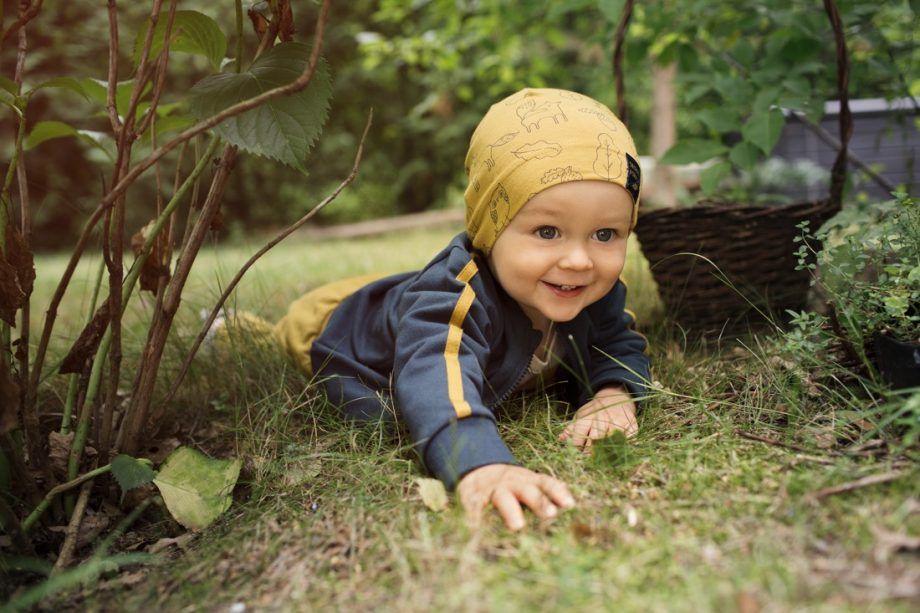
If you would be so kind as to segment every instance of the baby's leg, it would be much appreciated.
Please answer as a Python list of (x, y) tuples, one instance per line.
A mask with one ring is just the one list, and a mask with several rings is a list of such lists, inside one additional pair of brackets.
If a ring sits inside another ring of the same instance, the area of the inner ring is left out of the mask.
[(303, 295), (291, 304), (286, 315), (274, 326), (273, 336), (286, 352), (309, 377), (314, 373), (310, 361), (310, 347), (323, 330), (336, 307), (346, 298), (366, 285), (385, 276), (384, 274), (372, 274), (333, 282), (319, 287)]

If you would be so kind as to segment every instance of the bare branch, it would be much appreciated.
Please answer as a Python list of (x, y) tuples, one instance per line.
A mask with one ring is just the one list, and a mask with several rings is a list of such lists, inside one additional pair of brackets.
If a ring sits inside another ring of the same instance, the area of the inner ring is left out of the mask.
[[(117, 135), (120, 149), (128, 140), (134, 124), (134, 116), (144, 87), (150, 75), (148, 68), (149, 62), (149, 55), (154, 35), (161, 10), (163, 0), (154, 0), (148, 20), (148, 24), (141, 53), (140, 60), (135, 75), (129, 107), (126, 111), (125, 118), (128, 129)], [(173, 6), (170, 12), (166, 34), (167, 40), (171, 29), (175, 0), (173, 0)]]
[(218, 209), (226, 183), (235, 161), (237, 150), (235, 146), (229, 145), (224, 148), (219, 167), (212, 180), (212, 184), (201, 213), (189, 238), (189, 242), (179, 258), (172, 278), (169, 283), (163, 305), (157, 316), (156, 324), (150, 327), (129, 408), (122, 423), (116, 446), (124, 453), (133, 453), (137, 446), (137, 439), (144, 426), (165, 344), (181, 298), (181, 293), (193, 263), (207, 234), (211, 219)]
[(305, 215), (282, 230), (245, 263), (226, 287), (204, 323), (187, 356), (174, 380), (171, 388), (164, 402), (169, 402), (177, 391), (185, 376), (197, 351), (226, 301), (250, 267), (266, 253), (288, 236), (302, 226), (338, 196), (356, 177), (363, 154), (363, 149), (373, 118), (373, 109), (371, 109), (356, 153), (354, 163), (350, 173), (330, 195), (310, 209)]
[(107, 102), (106, 106), (114, 136), (118, 140), (122, 125), (117, 112), (116, 96), (117, 86), (118, 53), (119, 43), (116, 0), (108, 0), (109, 35)]
[(38, 14), (42, 7), (43, 0), (35, 0), (35, 2), (30, 4), (24, 11), (21, 11), (20, 15), (16, 22), (13, 23), (10, 28), (5, 31), (0, 39), (0, 47), (2, 47), (11, 36), (22, 28)]

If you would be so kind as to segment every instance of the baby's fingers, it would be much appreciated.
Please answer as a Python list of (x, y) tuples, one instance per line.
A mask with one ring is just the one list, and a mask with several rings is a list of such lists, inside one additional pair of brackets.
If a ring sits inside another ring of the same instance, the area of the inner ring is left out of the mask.
[(540, 486), (544, 493), (558, 506), (562, 508), (570, 508), (575, 505), (575, 501), (566, 484), (552, 477), (546, 476), (542, 476)]
[(508, 528), (513, 531), (521, 530), (525, 526), (525, 522), (522, 508), (517, 498), (511, 491), (506, 488), (498, 488), (493, 492), (491, 500), (494, 506), (501, 516)]
[(593, 420), (589, 418), (580, 418), (571, 423), (567, 428), (569, 435), (565, 439), (577, 447), (583, 447), (589, 438), (592, 427)]

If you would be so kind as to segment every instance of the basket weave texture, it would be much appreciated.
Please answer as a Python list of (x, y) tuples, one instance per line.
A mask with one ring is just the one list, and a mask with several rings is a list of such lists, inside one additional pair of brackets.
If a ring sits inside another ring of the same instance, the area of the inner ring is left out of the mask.
[(808, 271), (797, 271), (796, 243), (793, 238), (800, 235), (797, 225), (806, 220), (814, 230), (826, 221), (839, 209), (835, 204), (826, 200), (781, 206), (746, 206), (703, 203), (687, 208), (674, 208), (644, 211), (640, 214), (636, 229), (643, 252), (649, 261), (669, 316), (689, 332), (696, 334), (717, 333), (725, 334), (740, 333), (769, 321), (764, 315), (783, 315), (786, 309), (800, 310), (804, 307), (809, 285)]

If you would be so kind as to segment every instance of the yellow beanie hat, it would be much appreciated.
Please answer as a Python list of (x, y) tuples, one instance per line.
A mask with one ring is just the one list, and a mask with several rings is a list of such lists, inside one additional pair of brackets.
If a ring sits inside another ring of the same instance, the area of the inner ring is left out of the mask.
[(624, 124), (604, 105), (589, 97), (567, 90), (527, 88), (493, 104), (473, 133), (465, 162), (469, 182), (465, 191), (467, 231), (474, 247), (488, 254), (500, 234), (517, 212), (536, 194), (556, 184), (572, 181), (593, 180), (607, 181), (620, 185), (630, 193), (634, 204), (633, 226), (637, 215), (641, 174), (634, 143)]

